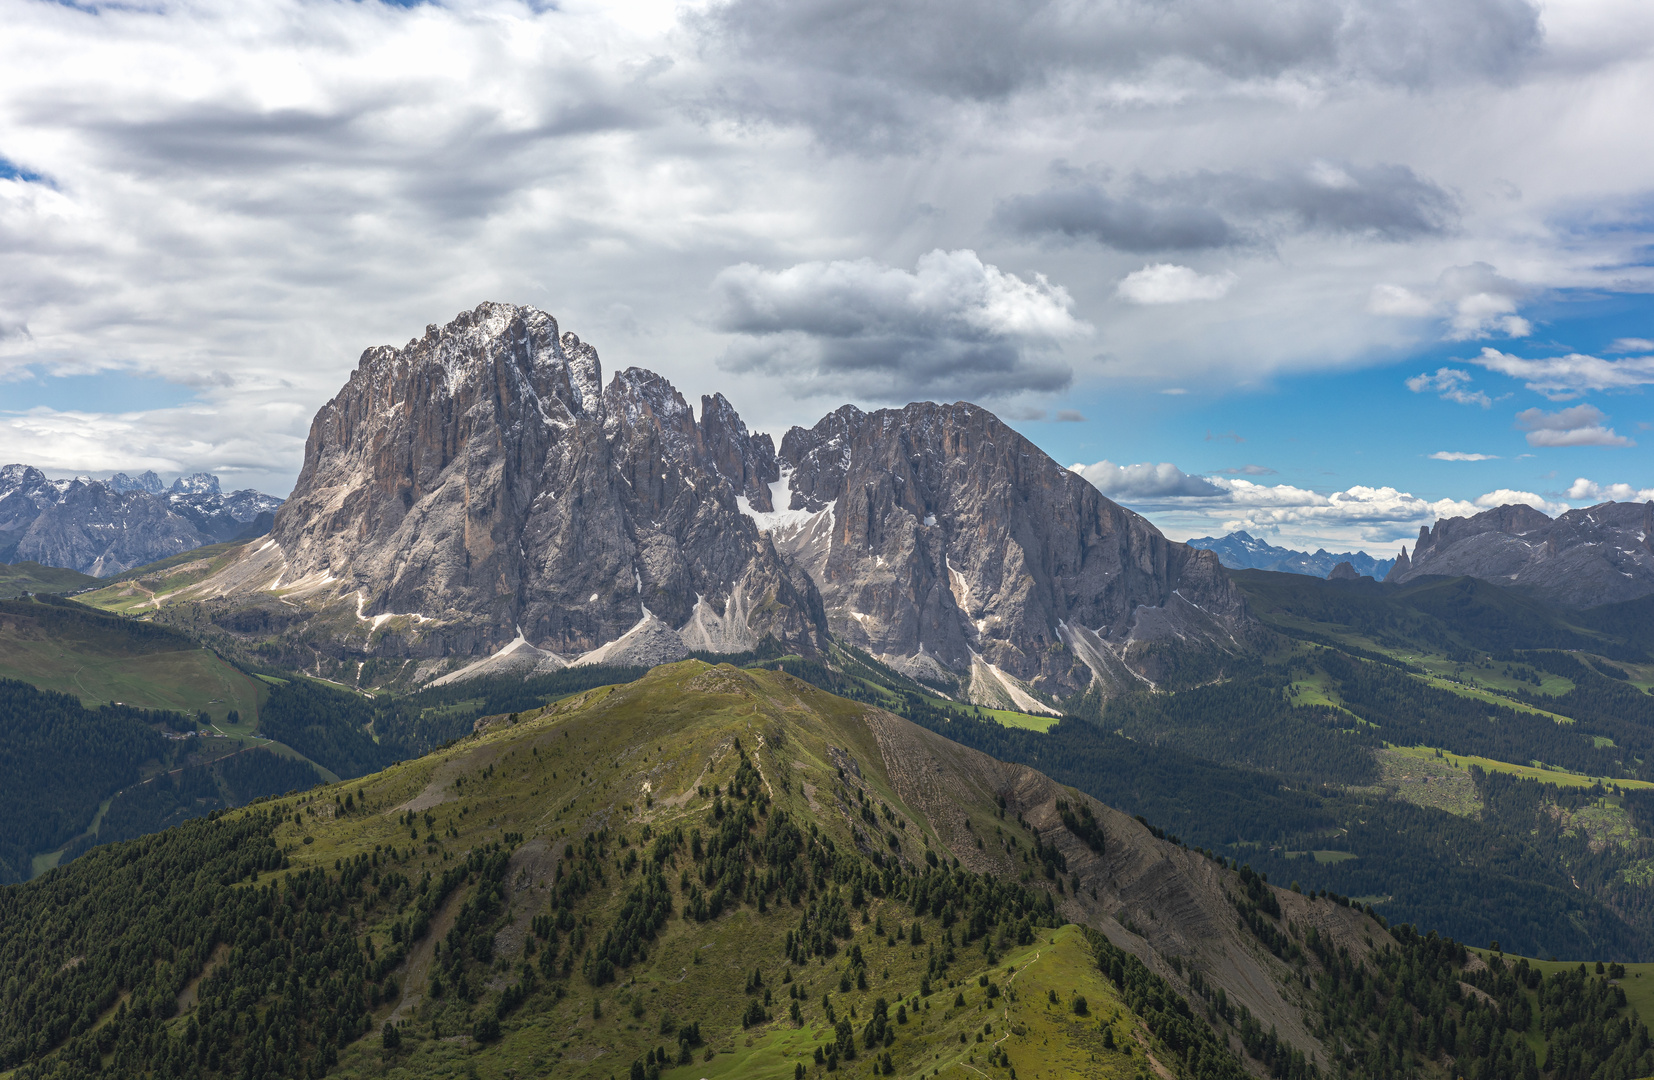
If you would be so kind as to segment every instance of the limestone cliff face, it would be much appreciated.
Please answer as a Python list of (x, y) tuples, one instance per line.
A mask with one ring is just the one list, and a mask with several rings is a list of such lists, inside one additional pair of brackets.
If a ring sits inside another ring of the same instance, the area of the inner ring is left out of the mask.
[(932, 664), (972, 677), (972, 697), (993, 697), (994, 682), (1016, 703), (1019, 682), (1054, 699), (1082, 690), (1095, 679), (1108, 688), (1130, 681), (1133, 643), (1174, 640), (1236, 650), (1252, 626), (1243, 601), (1214, 554), (1169, 541), (1144, 518), (1115, 504), (980, 406), (920, 403), (868, 414), (847, 405), (809, 429), (793, 428), (782, 441), (778, 490), (790, 501), (765, 518), (782, 551), (807, 567), (821, 590), (833, 632), (917, 673)]
[[(1143, 518), (1115, 505), (978, 406), (921, 404), (869, 414), (848, 406), (786, 436), (778, 453), (770, 436), (752, 433), (722, 394), (701, 399), (699, 415), (661, 375), (629, 367), (604, 385), (596, 352), (537, 309), (487, 303), (403, 347), (369, 349), (342, 391), (315, 416), (301, 476), (270, 537), (194, 593), (236, 604), (328, 610), (342, 650), (406, 657), (509, 656), (543, 666), (566, 662), (658, 662), (691, 649), (738, 652), (770, 636), (810, 654), (825, 649), (829, 629), (906, 669), (990, 702), (1037, 709), (1101, 680), (1105, 688), (1138, 684), (1133, 650), (1158, 641), (1237, 649), (1252, 623), (1214, 555), (1169, 542)], [(224, 628), (254, 624), (233, 612), (216, 618)]]
[[(495, 648), (522, 635), (537, 648), (562, 654), (584, 654), (656, 619), (674, 627), (697, 623), (706, 639), (745, 648), (765, 635), (816, 645), (820, 600), (801, 593), (736, 502), (738, 490), (707, 463), (700, 430), (682, 397), (658, 376), (632, 368), (603, 388), (597, 352), (536, 309), (486, 303), (401, 348), (369, 349), (345, 387), (314, 419), (300, 479), (271, 531), (285, 564), (274, 587), (357, 598), (361, 618), (400, 617), (403, 630), (385, 649), (467, 654)], [(726, 454), (736, 433), (717, 430)]]
[(1422, 528), (1412, 558), (1399, 560), (1386, 581), (1405, 582), (1428, 576), (1470, 576), (1501, 585), (1521, 587), (1556, 603), (1582, 609), (1654, 594), (1654, 503), (1607, 503), (1566, 512), (1555, 519), (1520, 503), (1498, 507), (1472, 517), (1443, 519), (1430, 528)]

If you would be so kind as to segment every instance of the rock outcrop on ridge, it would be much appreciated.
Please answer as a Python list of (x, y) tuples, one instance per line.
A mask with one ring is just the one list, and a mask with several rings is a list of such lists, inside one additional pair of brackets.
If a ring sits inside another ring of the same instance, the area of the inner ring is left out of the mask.
[(1469, 576), (1501, 585), (1521, 587), (1546, 600), (1576, 608), (1588, 608), (1654, 594), (1654, 503), (1607, 503), (1569, 511), (1554, 519), (1524, 504), (1500, 506), (1468, 518), (1442, 519), (1431, 528), (1422, 528), (1410, 558), (1404, 550), (1385, 581), (1405, 582), (1428, 576)]
[(1106, 690), (1155, 677), (1149, 653), (1177, 647), (1240, 649), (1254, 625), (1214, 555), (1168, 541), (1143, 518), (1116, 505), (977, 405), (922, 403), (868, 414), (848, 406), (782, 440), (750, 432), (723, 395), (702, 398), (700, 417), (661, 375), (630, 367), (603, 384), (597, 352), (535, 308), (486, 303), (401, 348), (368, 349), (343, 390), (315, 416), (299, 481), (265, 542), (178, 597), (215, 604), (220, 627), (304, 626), (313, 642), (321, 615), (345, 653), (419, 659), (500, 657), (500, 670), (583, 662), (656, 663), (691, 651), (742, 652), (768, 637), (809, 655), (825, 650), (831, 631), (911, 672), (984, 701), (1038, 709), (1100, 681)]

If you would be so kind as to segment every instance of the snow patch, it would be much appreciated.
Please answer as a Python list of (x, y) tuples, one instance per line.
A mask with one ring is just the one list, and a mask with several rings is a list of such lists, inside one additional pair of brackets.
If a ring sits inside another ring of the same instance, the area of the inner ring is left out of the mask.
[(778, 480), (769, 485), (771, 494), (771, 505), (779, 509), (765, 512), (753, 509), (750, 500), (743, 494), (737, 496), (737, 504), (740, 511), (754, 521), (761, 532), (798, 533), (825, 517), (830, 527), (834, 521), (834, 512), (832, 506), (813, 512), (806, 509), (791, 510), (791, 481), (795, 470), (787, 469), (782, 471)]

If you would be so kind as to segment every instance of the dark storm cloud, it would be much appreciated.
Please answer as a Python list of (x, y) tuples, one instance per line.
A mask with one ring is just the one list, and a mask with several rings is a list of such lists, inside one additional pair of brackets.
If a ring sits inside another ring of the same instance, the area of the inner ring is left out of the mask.
[(724, 360), (725, 368), (785, 375), (801, 397), (824, 391), (871, 400), (910, 400), (917, 397), (987, 398), (1064, 389), (1072, 380), (1071, 368), (1044, 355), (1056, 344), (1090, 329), (1072, 317), (1067, 292), (1037, 277), (1031, 283), (983, 263), (971, 251), (934, 251), (920, 258), (912, 272), (865, 260), (807, 263), (772, 272), (747, 263), (724, 270), (713, 284), (718, 303), (713, 325), (741, 337)]
[(1133, 252), (1195, 250), (1265, 242), (1282, 231), (1353, 234), (1395, 241), (1444, 234), (1457, 220), (1457, 201), (1443, 189), (1401, 165), (1348, 166), (1318, 163), (1306, 168), (1264, 176), (1240, 171), (1205, 172), (1155, 179), (1138, 177), (1126, 183), (1127, 194), (1113, 196), (1098, 183), (1066, 177), (1044, 191), (1007, 198), (995, 209), (995, 225), (1017, 235), (1089, 239), (1115, 249)]
[(1218, 212), (1207, 206), (1182, 203), (1159, 205), (1136, 198), (1114, 198), (1093, 184), (1048, 189), (1034, 194), (1014, 196), (1003, 201), (995, 213), (996, 224), (1013, 233), (1028, 236), (1059, 234), (1071, 239), (1090, 239), (1119, 250), (1134, 252), (1192, 250), (1231, 246), (1241, 241), (1241, 236)]
[[(284, 196), (280, 189), (249, 189), (240, 182), (269, 180), (299, 169), (313, 175), (317, 167), (390, 176), (399, 194), (448, 221), (459, 221), (483, 215), (558, 167), (552, 165), (564, 140), (610, 131), (638, 131), (657, 122), (640, 103), (628, 100), (625, 92), (567, 73), (559, 81), (538, 87), (543, 109), (532, 124), (505, 121), (498, 107), (480, 102), (457, 108), (441, 122), (412, 133), (398, 130), (394, 115), (411, 103), (382, 92), (342, 98), (325, 109), (261, 109), (218, 104), (193, 106), (153, 118), (134, 119), (81, 116), (79, 108), (63, 108), (64, 120), (98, 134), (112, 165), (150, 177), (173, 178), (185, 173), (231, 181), (240, 199), (252, 190), (260, 212), (278, 208)], [(381, 193), (339, 189), (314, 210), (329, 214), (358, 212), (382, 198)], [(287, 213), (305, 208), (280, 207)]]
[(803, 121), (829, 138), (875, 140), (922, 119), (923, 109), (913, 96), (992, 102), (1070, 76), (1129, 82), (1175, 71), (1185, 85), (1293, 79), (1335, 83), (1370, 82), (1417, 87), (1468, 80), (1509, 81), (1541, 42), (1538, 8), (1525, 0), (1186, 0), (1114, 0), (1085, 4), (1049, 0), (728, 0), (694, 20), (708, 53), (745, 66), (723, 82), (728, 102), (781, 121)]

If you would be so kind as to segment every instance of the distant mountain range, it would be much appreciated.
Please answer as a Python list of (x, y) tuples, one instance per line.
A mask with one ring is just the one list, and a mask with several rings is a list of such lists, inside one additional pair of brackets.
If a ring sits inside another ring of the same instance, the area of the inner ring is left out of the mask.
[(1381, 580), (1390, 572), (1394, 559), (1377, 560), (1364, 552), (1330, 553), (1323, 549), (1310, 553), (1273, 546), (1244, 532), (1235, 532), (1220, 538), (1205, 537), (1186, 541), (1189, 546), (1214, 552), (1225, 567), (1232, 569), (1254, 569), (1293, 573), (1326, 578), (1340, 562), (1349, 562), (1358, 574)]
[(1422, 528), (1411, 558), (1404, 549), (1385, 580), (1401, 583), (1432, 576), (1467, 576), (1528, 591), (1549, 601), (1575, 608), (1590, 608), (1654, 595), (1654, 503), (1608, 503), (1566, 512), (1554, 519), (1523, 504), (1502, 506), (1468, 518), (1441, 519), (1432, 528)]
[(178, 477), (169, 487), (151, 470), (135, 478), (121, 472), (104, 481), (85, 476), (53, 480), (35, 467), (14, 463), (0, 468), (0, 563), (32, 562), (104, 577), (209, 544), (255, 537), (268, 531), (282, 500), (248, 488), (225, 495), (216, 476), (204, 473)]

